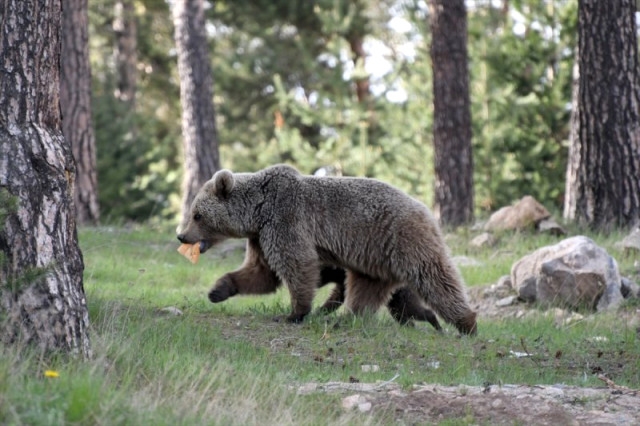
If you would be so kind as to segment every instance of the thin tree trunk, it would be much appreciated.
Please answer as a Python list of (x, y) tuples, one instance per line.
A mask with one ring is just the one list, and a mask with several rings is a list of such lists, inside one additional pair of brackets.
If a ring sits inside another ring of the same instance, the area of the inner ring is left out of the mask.
[(565, 186), (564, 208), (563, 217), (568, 220), (573, 221), (576, 217), (577, 210), (585, 210), (585, 205), (578, 206), (579, 199), (578, 198), (578, 184), (580, 177), (580, 154), (581, 156), (579, 137), (579, 117), (578, 102), (580, 78), (579, 57), (579, 47), (576, 46), (574, 57), (574, 63), (572, 69), (572, 109), (570, 118), (569, 141), (569, 148)]
[(467, 44), (467, 27), (466, 10), (464, 0), (429, 0), (429, 7), (432, 38), (430, 50), (433, 72), (434, 124), (435, 189), (434, 212), (443, 225), (456, 226), (468, 223), (473, 220), (473, 167), (471, 141), (471, 125)]
[(95, 139), (91, 113), (91, 73), (89, 57), (88, 32), (88, 0), (65, 0), (63, 11), (63, 19), (61, 69), (61, 106), (63, 113), (63, 132), (66, 139), (71, 145), (77, 168), (76, 183), (74, 198), (75, 203), (76, 219), (79, 224), (96, 225), (99, 220), (99, 208), (97, 190), (97, 183)]
[[(348, 41), (353, 54), (354, 67), (358, 66), (359, 61), (362, 61), (362, 67), (366, 59), (366, 53), (364, 49), (364, 35), (353, 33), (348, 35)], [(356, 95), (359, 103), (363, 104), (369, 99), (370, 91), (370, 82), (369, 77), (359, 77), (355, 79)]]
[(173, 7), (173, 13), (175, 29), (175, 36), (178, 54), (178, 68), (180, 76), (180, 84), (182, 111), (182, 128), (185, 163), (183, 185), (182, 214), (184, 219), (188, 213), (193, 199), (200, 188), (220, 167), (218, 148), (218, 139), (213, 101), (213, 79), (208, 50), (205, 25), (203, 0), (176, 0)]
[(638, 68), (637, 38), (635, 16), (635, 2), (631, 0), (614, 0), (608, 1), (580, 0), (578, 14), (579, 42), (578, 51), (579, 81), (575, 102), (571, 145), (567, 176), (564, 214), (567, 219), (588, 225), (594, 229), (608, 231), (615, 227), (625, 227), (635, 225), (640, 219), (640, 76)]
[(0, 234), (0, 252), (4, 258), (0, 266), (0, 302), (2, 318), (1, 340), (5, 343), (23, 342), (36, 345), (45, 350), (63, 350), (89, 357), (91, 353), (88, 332), (88, 315), (82, 281), (83, 262), (77, 239), (75, 217), (73, 210), (73, 189), (75, 178), (75, 167), (71, 148), (62, 135), (59, 105), (61, 0), (2, 0), (0, 36), (0, 161), (0, 191), (17, 200), (17, 209), (6, 211)]
[(128, 104), (131, 110), (135, 110), (135, 100), (137, 85), (137, 26), (136, 26), (134, 5), (132, 0), (117, 0), (115, 4), (113, 28), (116, 38), (115, 60), (116, 64), (118, 77), (117, 84), (116, 98), (124, 103)]

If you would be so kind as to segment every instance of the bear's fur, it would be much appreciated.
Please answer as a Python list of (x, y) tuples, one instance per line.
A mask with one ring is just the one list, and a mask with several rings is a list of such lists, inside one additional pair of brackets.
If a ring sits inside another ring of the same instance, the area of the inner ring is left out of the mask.
[(292, 312), (287, 319), (292, 322), (300, 322), (310, 312), (315, 291), (320, 282), (320, 270), (326, 264), (347, 269), (345, 306), (356, 314), (366, 311), (374, 312), (389, 301), (394, 291), (406, 286), (417, 294), (447, 322), (453, 324), (461, 333), (476, 334), (476, 314), (469, 306), (461, 279), (451, 260), (437, 224), (426, 206), (393, 187), (377, 180), (362, 178), (304, 176), (290, 166), (276, 165), (255, 173), (233, 173), (227, 170), (218, 171), (201, 189), (192, 203), (189, 219), (178, 238), (182, 243), (200, 244), (201, 252), (228, 238), (248, 238), (246, 258), (241, 268), (220, 278), (208, 295), (212, 302), (220, 302), (235, 294), (261, 294), (274, 291), (281, 280), (286, 283), (291, 296)]
[[(419, 296), (410, 289), (406, 287), (402, 287), (395, 291), (387, 304), (387, 308), (394, 319), (401, 324), (408, 324), (411, 320), (420, 321), (428, 321), (436, 330), (441, 331), (442, 329), (435, 314), (421, 303)], [(345, 299), (346, 283), (345, 285), (346, 273), (344, 269), (333, 266), (324, 266), (321, 271), (320, 287), (331, 283), (335, 283), (335, 287), (325, 303), (321, 306), (320, 310), (327, 313), (333, 312), (341, 306)]]

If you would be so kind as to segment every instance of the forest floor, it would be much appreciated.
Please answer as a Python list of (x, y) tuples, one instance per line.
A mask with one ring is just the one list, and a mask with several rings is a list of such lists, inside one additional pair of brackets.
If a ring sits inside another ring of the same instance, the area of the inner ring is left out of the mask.
[[(349, 383), (333, 382), (320, 384), (310, 383), (300, 386), (297, 391), (303, 394), (311, 392), (339, 392), (345, 396), (342, 400), (343, 408), (366, 412), (380, 410), (390, 411), (399, 424), (413, 424), (537, 425), (640, 425), (640, 390), (618, 385), (606, 377), (606, 372), (595, 373), (602, 382), (602, 387), (569, 386), (564, 384), (548, 385), (488, 384), (482, 386), (444, 386), (432, 384), (419, 384), (408, 390), (391, 381), (374, 383)], [(482, 286), (470, 289), (471, 304), (484, 316), (492, 319), (540, 315), (572, 315), (558, 310), (544, 313), (520, 304), (504, 307), (496, 307), (496, 298), (484, 295)], [(620, 320), (637, 325), (640, 321), (640, 308), (632, 307), (620, 311)], [(640, 335), (640, 326), (636, 330)]]

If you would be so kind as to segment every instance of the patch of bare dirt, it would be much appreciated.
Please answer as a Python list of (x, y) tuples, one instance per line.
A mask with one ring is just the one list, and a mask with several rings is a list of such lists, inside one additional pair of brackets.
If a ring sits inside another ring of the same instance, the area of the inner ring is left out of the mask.
[(363, 412), (386, 411), (402, 424), (428, 424), (454, 420), (470, 424), (511, 425), (515, 424), (540, 425), (637, 425), (640, 420), (640, 392), (610, 384), (601, 388), (587, 388), (556, 385), (552, 386), (496, 385), (483, 387), (469, 386), (417, 385), (407, 392), (394, 383), (381, 383), (377, 384), (328, 382), (323, 384), (308, 383), (296, 389), (300, 395), (315, 392), (339, 392), (344, 394), (343, 408), (347, 410), (359, 410)]

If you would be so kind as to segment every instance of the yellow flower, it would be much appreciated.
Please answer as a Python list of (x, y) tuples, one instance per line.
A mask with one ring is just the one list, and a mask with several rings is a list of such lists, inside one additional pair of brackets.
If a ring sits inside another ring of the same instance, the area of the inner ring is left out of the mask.
[(44, 372), (44, 376), (48, 378), (57, 378), (59, 377), (59, 373), (57, 371), (51, 370), (47, 370)]

